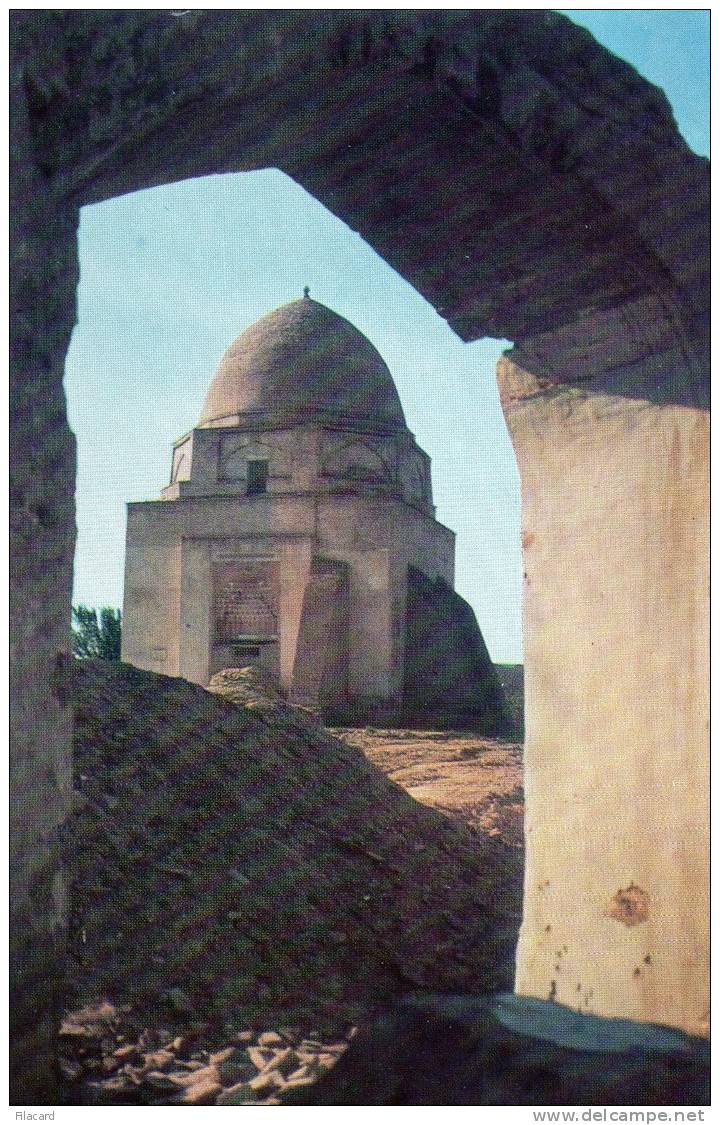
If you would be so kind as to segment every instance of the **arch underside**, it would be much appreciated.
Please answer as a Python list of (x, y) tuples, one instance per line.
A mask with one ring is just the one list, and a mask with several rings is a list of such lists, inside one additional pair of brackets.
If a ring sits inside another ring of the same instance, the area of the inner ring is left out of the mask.
[[(41, 52), (73, 39), (63, 63), (72, 76), (49, 84), (38, 65), (26, 67), (32, 126), (59, 200), (82, 204), (165, 182), (209, 173), (278, 167), (294, 178), (365, 239), (427, 299), (465, 341), (488, 335), (514, 340), (517, 362), (548, 382), (604, 383), (617, 392), (695, 402), (702, 394), (707, 316), (707, 161), (692, 154), (677, 133), (666, 97), (565, 18), (548, 12), (190, 12), (177, 18), (163, 12), (24, 13), (23, 32)], [(670, 354), (684, 371), (668, 384), (654, 358)]]

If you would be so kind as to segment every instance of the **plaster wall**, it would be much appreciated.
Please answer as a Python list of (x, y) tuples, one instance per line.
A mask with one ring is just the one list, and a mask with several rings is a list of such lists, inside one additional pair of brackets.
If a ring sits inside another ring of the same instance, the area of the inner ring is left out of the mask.
[(309, 537), (301, 540), (297, 539), (280, 543), (278, 549), (281, 562), (280, 573), (280, 686), (287, 693), (291, 688), (306, 586), (309, 580), (312, 563), (313, 541)]
[(147, 501), (129, 507), (143, 507), (148, 525), (155, 523), (160, 534), (198, 538), (206, 537), (216, 539), (257, 536), (261, 538), (274, 535), (295, 536), (312, 535), (315, 524), (315, 508), (312, 495), (296, 494), (279, 497), (262, 494), (255, 496), (213, 496), (191, 497), (177, 502)]
[(212, 573), (210, 543), (206, 540), (183, 538), (181, 545), (181, 595), (179, 633), (180, 656), (179, 663), (179, 675), (197, 684), (207, 684), (211, 673), (212, 649)]
[(380, 494), (348, 485), (331, 496), (319, 495), (317, 502), (317, 540), (328, 547), (345, 546), (349, 549), (387, 547), (393, 555), (406, 562), (412, 562), (431, 577), (441, 576), (452, 585), (454, 577), (454, 533), (421, 510)]
[(235, 658), (229, 646), (212, 645), (212, 561), (255, 556), (277, 558), (280, 563), (279, 645), (261, 653), (261, 661), (287, 691), (292, 687), (303, 606), (314, 554), (345, 564), (349, 571), (346, 584), (349, 662), (348, 689), (352, 696), (365, 701), (400, 701), (403, 686), (405, 589), (409, 564), (452, 583), (454, 535), (424, 512), (360, 483), (334, 493), (245, 496), (194, 497), (129, 505), (126, 592), (124, 607), (123, 658), (137, 666), (186, 678), (204, 685), (219, 667), (231, 665)]
[(349, 683), (351, 696), (370, 703), (389, 701), (397, 694), (398, 688), (394, 667), (392, 639), (392, 607), (393, 597), (389, 553), (385, 547), (374, 551), (364, 551), (360, 554), (347, 552), (350, 565), (349, 582), (349, 638), (350, 656)]
[(239, 428), (208, 426), (197, 428), (176, 443), (173, 452), (170, 483), (162, 492), (162, 498), (171, 500), (212, 495), (245, 496), (247, 489), (247, 461), (253, 459), (269, 460), (267, 491), (271, 495), (329, 491), (333, 492), (352, 481), (372, 481), (378, 489), (402, 499), (428, 514), (433, 515), (430, 459), (407, 431), (389, 434), (342, 428), (300, 427), (269, 429), (258, 422), (249, 428), (247, 419)]
[(338, 642), (346, 632), (348, 604), (347, 593), (347, 566), (341, 562), (327, 559), (315, 558), (305, 587), (302, 614), (296, 649), (290, 697), (296, 703), (316, 707), (321, 699), (324, 682), (334, 695), (342, 683), (347, 689), (348, 653)]
[(523, 922), (517, 958), (517, 991), (597, 1013), (676, 1025), (696, 1034), (708, 1033), (708, 520), (708, 415), (701, 411), (561, 388), (542, 392), (532, 377), (504, 359), (497, 369), (521, 473), (524, 564), (526, 831), (526, 875)]
[[(368, 699), (379, 698), (399, 702), (402, 696), (404, 673), (405, 611), (408, 566), (415, 566), (432, 578), (443, 577), (451, 586), (454, 579), (454, 533), (415, 507), (386, 498), (346, 489), (343, 493), (317, 499), (317, 533), (319, 548), (330, 556), (351, 562), (350, 614), (351, 693)], [(375, 560), (383, 558), (381, 571)]]
[(143, 503), (128, 504), (126, 543), (126, 552), (123, 606), (131, 610), (123, 622), (121, 656), (123, 660), (145, 669), (171, 675), (180, 675), (181, 540), (177, 535), (171, 521), (157, 521), (152, 518), (152, 509)]
[(331, 607), (332, 612), (326, 641), (323, 673), (319, 688), (317, 699), (322, 713), (337, 714), (344, 712), (351, 699), (349, 674), (350, 666), (349, 620), (350, 616), (347, 575), (347, 569), (343, 564), (339, 564), (342, 570)]

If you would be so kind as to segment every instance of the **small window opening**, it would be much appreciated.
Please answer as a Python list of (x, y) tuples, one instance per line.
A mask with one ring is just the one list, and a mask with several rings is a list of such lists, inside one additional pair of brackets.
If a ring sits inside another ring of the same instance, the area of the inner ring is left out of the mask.
[(247, 495), (255, 495), (265, 493), (267, 490), (269, 471), (269, 461), (265, 460), (249, 460), (247, 464)]

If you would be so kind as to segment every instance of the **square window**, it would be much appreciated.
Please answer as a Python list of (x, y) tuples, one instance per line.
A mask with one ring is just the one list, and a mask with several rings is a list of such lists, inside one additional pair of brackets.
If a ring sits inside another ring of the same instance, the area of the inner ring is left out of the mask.
[(249, 460), (247, 464), (247, 495), (255, 495), (267, 492), (267, 488), (269, 472), (269, 461), (265, 460)]

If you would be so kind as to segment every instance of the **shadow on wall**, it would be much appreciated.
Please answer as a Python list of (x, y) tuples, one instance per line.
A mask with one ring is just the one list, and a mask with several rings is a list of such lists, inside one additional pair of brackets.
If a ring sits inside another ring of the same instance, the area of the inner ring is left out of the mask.
[(408, 569), (403, 693), (400, 705), (389, 705), (385, 700), (372, 698), (356, 699), (349, 704), (322, 707), (322, 717), (327, 724), (342, 726), (408, 727), (412, 728), (470, 730), (483, 734), (519, 735), (522, 729), (522, 691), (518, 703), (517, 692), (508, 700), (495, 667), (492, 662), (474, 612), (469, 604), (441, 578), (432, 579), (411, 565)]
[(524, 736), (524, 664), (495, 664), (495, 670), (501, 685), (504, 694), (506, 707), (514, 732), (521, 737)]
[(434, 725), (476, 729), (484, 733), (511, 733), (515, 729), (499, 678), (490, 658), (473, 610), (463, 598), (441, 579), (430, 579), (417, 569), (409, 567), (406, 624), (405, 679), (402, 710), (406, 719), (422, 726)]

